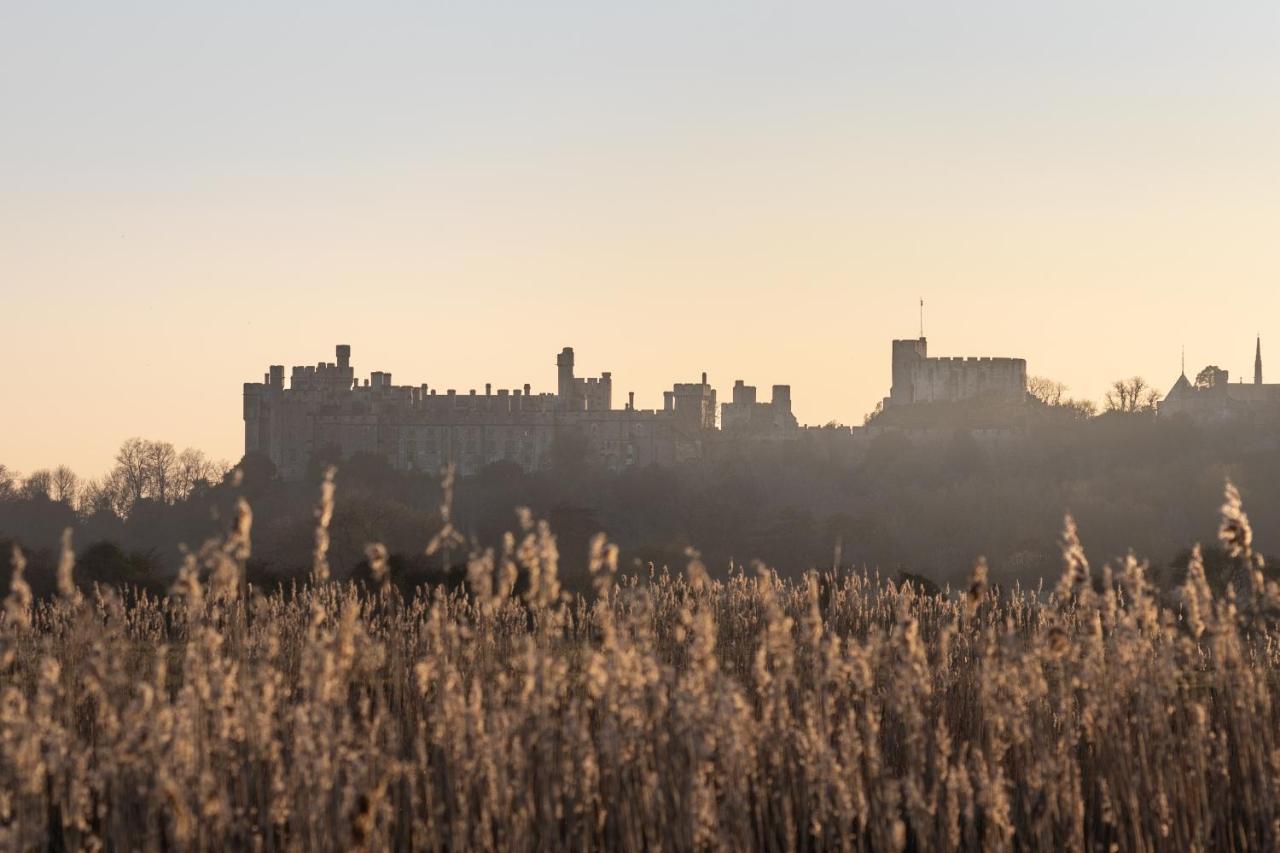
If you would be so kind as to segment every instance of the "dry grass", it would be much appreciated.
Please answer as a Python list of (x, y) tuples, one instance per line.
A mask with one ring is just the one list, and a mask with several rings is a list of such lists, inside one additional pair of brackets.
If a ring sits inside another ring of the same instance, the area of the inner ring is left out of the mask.
[[(600, 539), (592, 551), (595, 600), (569, 599), (558, 589), (554, 539), (529, 517), (497, 550), (473, 552), (468, 575), (472, 592), (402, 601), (390, 585), (369, 591), (325, 581), (329, 486), (317, 516), (315, 585), (284, 594), (242, 588), (252, 518), (243, 504), (229, 535), (190, 555), (169, 599), (75, 592), (68, 543), (56, 601), (32, 603), (18, 568), (0, 626), (0, 849), (33, 849), (733, 849), (1275, 849), (1280, 840), (1280, 722), (1276, 711), (1280, 591), (1263, 580), (1239, 497), (1229, 489), (1221, 536), (1241, 564), (1237, 592), (1216, 601), (1195, 564), (1177, 601), (1157, 601), (1138, 562), (1093, 573), (1068, 523), (1063, 581), (1052, 595), (989, 591), (983, 566), (960, 595), (928, 597), (860, 575), (823, 575), (788, 584), (761, 570), (713, 582), (694, 554), (681, 576), (618, 577), (615, 551)], [(376, 572), (386, 552), (369, 550)]]

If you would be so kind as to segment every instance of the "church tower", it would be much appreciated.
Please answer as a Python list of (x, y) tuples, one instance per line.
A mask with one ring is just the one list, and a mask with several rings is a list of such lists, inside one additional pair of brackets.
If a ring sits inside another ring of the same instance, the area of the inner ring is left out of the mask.
[(1254, 374), (1254, 384), (1259, 385), (1263, 384), (1262, 360), (1261, 352), (1260, 335), (1257, 340), (1255, 357)]

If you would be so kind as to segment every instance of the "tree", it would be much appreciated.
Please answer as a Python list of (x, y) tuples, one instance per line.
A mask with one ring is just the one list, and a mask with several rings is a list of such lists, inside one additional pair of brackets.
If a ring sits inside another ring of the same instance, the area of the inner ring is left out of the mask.
[(1094, 402), (1089, 400), (1071, 398), (1064, 401), (1060, 408), (1061, 408), (1080, 420), (1087, 420), (1093, 417), (1097, 414), (1097, 408)]
[(1027, 379), (1027, 393), (1034, 399), (1050, 407), (1057, 407), (1062, 405), (1067, 388), (1063, 383), (1044, 377), (1034, 376)]
[(22, 485), (22, 496), (29, 500), (42, 498), (47, 500), (51, 497), (52, 483), (52, 473), (46, 469), (40, 469), (29, 474)]
[(144, 461), (149, 495), (161, 503), (172, 503), (177, 496), (175, 492), (175, 481), (177, 474), (177, 464), (178, 456), (172, 443), (157, 441), (145, 442)]
[(1103, 398), (1106, 412), (1125, 414), (1146, 414), (1154, 412), (1159, 395), (1141, 376), (1135, 376), (1128, 379), (1116, 380)]
[(0, 500), (4, 500), (11, 499), (17, 496), (18, 490), (18, 482), (20, 475), (15, 471), (0, 463)]
[(1202, 369), (1197, 375), (1195, 381), (1195, 387), (1199, 389), (1205, 389), (1213, 387), (1220, 384), (1226, 384), (1228, 380), (1228, 373), (1215, 365), (1209, 365)]
[(189, 496), (201, 482), (211, 484), (220, 479), (227, 469), (226, 464), (212, 461), (199, 451), (189, 448), (179, 454), (171, 443), (134, 437), (123, 442), (116, 456), (116, 465), (109, 476), (111, 483), (108, 490), (105, 482), (97, 484), (93, 501), (98, 504), (105, 503), (105, 496), (109, 494), (113, 505), (122, 517), (128, 514), (130, 508), (140, 500), (151, 499), (163, 504), (172, 504)]
[(1027, 393), (1029, 397), (1056, 413), (1078, 420), (1086, 420), (1096, 415), (1096, 406), (1092, 401), (1067, 397), (1066, 393), (1068, 389), (1063, 383), (1044, 377), (1029, 377), (1027, 384)]
[(117, 473), (113, 473), (99, 480), (89, 480), (81, 487), (78, 508), (81, 516), (88, 518), (101, 513), (116, 515), (122, 517), (127, 513), (129, 504), (122, 482)]
[(214, 462), (197, 449), (187, 448), (178, 455), (174, 468), (174, 479), (175, 498), (180, 499), (189, 497), (200, 484), (211, 485), (220, 480), (228, 466), (222, 463)]
[(113, 476), (117, 476), (123, 491), (122, 499), (127, 502), (129, 506), (146, 496), (148, 485), (148, 442), (138, 437), (125, 439), (116, 455), (116, 467), (113, 472)]
[(79, 492), (80, 482), (78, 476), (67, 465), (58, 465), (52, 473), (51, 495), (54, 500), (74, 506)]

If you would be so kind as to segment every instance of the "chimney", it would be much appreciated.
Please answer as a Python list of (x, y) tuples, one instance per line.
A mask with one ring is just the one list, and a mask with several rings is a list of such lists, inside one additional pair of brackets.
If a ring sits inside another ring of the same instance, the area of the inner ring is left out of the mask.
[(628, 410), (634, 411), (635, 407), (634, 399), (635, 395), (635, 391), (629, 391), (628, 394)]

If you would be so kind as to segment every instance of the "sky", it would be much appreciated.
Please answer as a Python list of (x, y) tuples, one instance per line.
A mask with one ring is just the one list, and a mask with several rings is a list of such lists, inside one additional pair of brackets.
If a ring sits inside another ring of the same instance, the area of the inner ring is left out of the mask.
[(762, 388), (788, 382), (801, 423), (859, 422), (888, 391), (890, 339), (917, 335), (922, 297), (931, 355), (1026, 357), (1030, 373), (1064, 381), (1073, 395), (1099, 400), (1112, 379), (1139, 373), (1163, 390), (1175, 382), (1184, 345), (1190, 373), (1210, 362), (1251, 378), (1255, 334), (1280, 378), (1280, 5), (1273, 2), (698, 3), (514, 2), (6, 2), (0, 5), (0, 351), (5, 367), (0, 462), (22, 471), (64, 463), (89, 476), (103, 473), (125, 437), (163, 439), (234, 461), (243, 453), (242, 382), (259, 381), (269, 365), (332, 362), (335, 343), (350, 343), (358, 375), (390, 370), (396, 383), (555, 390), (555, 352), (573, 345), (580, 376), (612, 371), (617, 404), (633, 389), (640, 407), (661, 406), (662, 390), (705, 372), (724, 400), (738, 377)]

